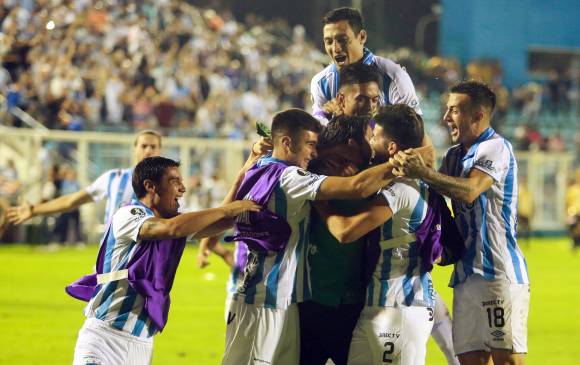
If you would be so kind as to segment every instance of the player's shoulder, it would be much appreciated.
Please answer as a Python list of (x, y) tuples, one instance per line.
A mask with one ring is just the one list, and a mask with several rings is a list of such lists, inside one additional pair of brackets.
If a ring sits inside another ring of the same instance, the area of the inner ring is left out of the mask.
[(334, 75), (334, 69), (332, 64), (329, 64), (329, 65), (319, 72), (312, 77), (312, 83), (320, 83), (321, 80), (326, 79)]
[(491, 137), (485, 140), (480, 143), (477, 149), (488, 152), (486, 153), (502, 154), (511, 152), (511, 144), (505, 138), (495, 132)]
[(375, 55), (374, 56), (373, 63), (382, 74), (386, 74), (393, 79), (402, 74), (406, 74), (405, 69), (401, 65), (390, 59)]
[(135, 203), (130, 203), (120, 207), (114, 214), (113, 217), (113, 221), (124, 220), (138, 220), (149, 216), (153, 216), (153, 214), (150, 210), (143, 206), (139, 204)]

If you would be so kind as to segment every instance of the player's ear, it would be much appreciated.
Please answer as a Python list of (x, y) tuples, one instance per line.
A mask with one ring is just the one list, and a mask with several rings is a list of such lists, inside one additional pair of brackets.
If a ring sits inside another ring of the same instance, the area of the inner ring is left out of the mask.
[(280, 143), (287, 152), (290, 152), (291, 148), (291, 144), (292, 142), (290, 137), (288, 136), (282, 136), (280, 139)]
[(398, 147), (397, 143), (393, 141), (389, 141), (387, 145), (387, 150), (390, 156), (391, 156), (395, 155), (398, 151)]
[(357, 37), (361, 45), (365, 45), (367, 38), (367, 34), (366, 30), (362, 29), (359, 33)]
[(155, 193), (156, 189), (156, 187), (152, 180), (148, 179), (146, 179), (145, 181), (144, 179), (143, 185), (147, 193)]

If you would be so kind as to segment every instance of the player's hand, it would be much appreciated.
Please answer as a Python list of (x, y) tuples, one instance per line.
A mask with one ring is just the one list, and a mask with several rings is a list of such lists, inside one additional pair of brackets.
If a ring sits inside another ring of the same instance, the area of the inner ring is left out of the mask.
[(396, 176), (404, 176), (410, 178), (421, 178), (425, 174), (425, 170), (428, 168), (420, 154), (415, 151), (411, 149), (404, 151), (400, 151), (389, 160), (394, 164), (393, 174)]
[(342, 115), (343, 111), (339, 104), (337, 99), (336, 98), (329, 101), (322, 106), (323, 111), (327, 114), (330, 114), (334, 116)]
[(210, 264), (209, 257), (211, 253), (211, 251), (210, 250), (206, 248), (206, 249), (199, 250), (197, 256), (197, 266), (201, 269), (205, 268), (206, 267)]
[(255, 212), (259, 211), (263, 208), (253, 201), (249, 200), (236, 200), (236, 201), (223, 205), (222, 207), (227, 218), (234, 218), (242, 213), (247, 212)]
[(33, 213), (33, 209), (30, 203), (26, 201), (22, 205), (8, 208), (7, 215), (9, 222), (13, 224), (20, 224), (31, 218)]
[(268, 153), (273, 150), (273, 143), (271, 139), (272, 138), (261, 137), (252, 147), (252, 155), (262, 156)]

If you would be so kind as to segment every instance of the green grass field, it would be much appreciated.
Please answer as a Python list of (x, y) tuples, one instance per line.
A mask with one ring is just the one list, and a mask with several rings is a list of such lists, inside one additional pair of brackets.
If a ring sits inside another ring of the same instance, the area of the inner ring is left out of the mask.
[[(68, 248), (49, 251), (38, 246), (18, 245), (0, 245), (0, 364), (71, 364), (77, 333), (83, 322), (83, 303), (66, 295), (63, 289), (65, 285), (91, 270), (97, 251), (96, 245), (82, 249)], [(537, 239), (524, 249), (530, 270), (532, 290), (529, 324), (529, 354), (527, 364), (580, 364), (580, 259), (580, 253), (574, 254), (570, 251), (568, 241), (564, 239)], [(168, 324), (164, 332), (155, 338), (154, 364), (219, 364), (223, 349), (224, 337), (223, 308), (227, 268), (216, 257), (208, 269), (202, 271), (194, 267), (196, 247), (189, 247), (182, 260), (172, 294), (172, 305)], [(447, 303), (451, 304), (451, 290), (446, 286), (450, 271), (446, 268), (436, 268), (434, 274), (435, 286)], [(446, 364), (443, 357), (430, 339), (427, 358), (428, 365)]]

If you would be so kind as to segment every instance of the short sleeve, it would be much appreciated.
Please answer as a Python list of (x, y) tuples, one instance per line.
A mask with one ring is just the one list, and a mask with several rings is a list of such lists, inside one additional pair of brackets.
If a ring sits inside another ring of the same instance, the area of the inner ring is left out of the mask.
[(417, 190), (410, 186), (404, 183), (393, 181), (379, 192), (386, 200), (394, 216), (398, 212), (404, 210), (410, 210), (412, 201), (418, 199), (412, 199), (413, 195), (418, 195)]
[(311, 91), (312, 109), (312, 115), (316, 118), (324, 125), (328, 124), (328, 119), (324, 111), (323, 107), (326, 102), (328, 102), (322, 91), (318, 81), (318, 74), (312, 78), (310, 87)]
[(154, 216), (143, 207), (138, 205), (131, 205), (120, 208), (113, 216), (112, 221), (113, 232), (117, 241), (136, 241), (141, 227), (144, 222)]
[(412, 80), (404, 68), (399, 65), (396, 65), (396, 70), (393, 81), (389, 88), (389, 99), (391, 104), (405, 104), (413, 108), (419, 115), (423, 114), (419, 104), (419, 101)]
[(295, 166), (293, 166), (286, 169), (280, 179), (280, 185), (288, 198), (298, 201), (315, 200), (316, 196), (321, 184), (327, 176), (315, 174)]
[(501, 181), (505, 173), (509, 166), (510, 160), (510, 151), (501, 138), (483, 141), (478, 147), (474, 155), (474, 159), (473, 168), (477, 169), (488, 174), (497, 182)]
[(109, 170), (101, 175), (92, 183), (89, 186), (85, 187), (85, 191), (92, 197), (93, 201), (99, 201), (105, 199), (107, 196), (107, 191), (109, 184), (110, 180), (113, 179), (116, 172), (116, 170)]

